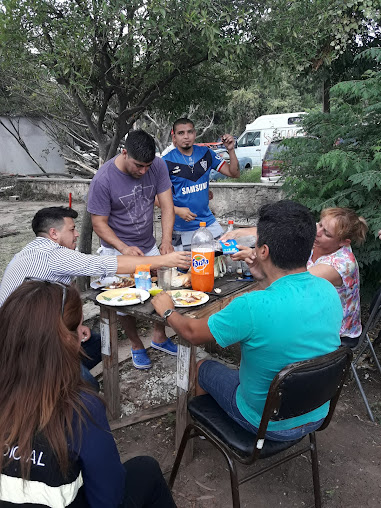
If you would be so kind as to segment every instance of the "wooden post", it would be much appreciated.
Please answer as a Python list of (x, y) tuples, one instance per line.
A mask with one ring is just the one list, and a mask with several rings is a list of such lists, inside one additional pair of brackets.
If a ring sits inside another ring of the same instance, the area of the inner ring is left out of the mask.
[[(176, 421), (176, 440), (175, 442), (176, 450), (178, 449), (185, 429), (190, 421), (190, 416), (187, 407), (188, 399), (193, 397), (195, 393), (196, 367), (196, 347), (191, 345), (179, 335), (179, 351), (177, 361), (177, 398)], [(193, 457), (193, 440), (189, 440), (185, 451), (183, 460), (184, 464), (189, 464)]]
[(100, 322), (102, 346), (103, 380), (104, 395), (107, 402), (109, 414), (112, 420), (120, 418), (120, 394), (119, 379), (118, 356), (118, 345), (117, 324), (116, 311), (110, 307), (103, 305), (100, 308)]

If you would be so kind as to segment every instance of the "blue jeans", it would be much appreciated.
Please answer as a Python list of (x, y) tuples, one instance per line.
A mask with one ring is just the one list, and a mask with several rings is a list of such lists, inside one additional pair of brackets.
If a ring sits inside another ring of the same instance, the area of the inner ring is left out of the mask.
[[(218, 362), (210, 360), (207, 360), (200, 365), (198, 377), (198, 382), (200, 386), (213, 397), (221, 408), (237, 423), (246, 430), (256, 435), (259, 429), (245, 419), (238, 409), (236, 402), (236, 395), (237, 389), (240, 383), (239, 378), (239, 370), (233, 370)], [(265, 437), (270, 440), (277, 441), (286, 441), (298, 439), (310, 433), (320, 427), (324, 420), (324, 419), (287, 430), (275, 431), (267, 431)]]
[(102, 360), (101, 353), (101, 338), (100, 334), (95, 333), (91, 331), (91, 335), (89, 339), (81, 344), (82, 347), (86, 354), (90, 358), (82, 358), (81, 365), (81, 377), (87, 382), (99, 393), (99, 385), (98, 381), (94, 378), (90, 372), (90, 370), (98, 364)]

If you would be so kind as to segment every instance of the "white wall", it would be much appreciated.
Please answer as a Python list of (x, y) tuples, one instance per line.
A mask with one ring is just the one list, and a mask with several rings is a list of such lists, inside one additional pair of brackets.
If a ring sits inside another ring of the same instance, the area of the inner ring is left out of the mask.
[[(60, 151), (59, 147), (55, 141), (49, 137), (42, 122), (36, 118), (31, 119), (24, 117), (0, 117), (0, 119), (13, 133), (18, 130), (22, 139), (33, 157), (43, 168), (47, 173), (61, 173), (65, 172), (65, 163)], [(17, 174), (23, 175), (30, 174), (43, 174), (41, 170), (33, 161), (10, 133), (0, 124), (0, 173)]]

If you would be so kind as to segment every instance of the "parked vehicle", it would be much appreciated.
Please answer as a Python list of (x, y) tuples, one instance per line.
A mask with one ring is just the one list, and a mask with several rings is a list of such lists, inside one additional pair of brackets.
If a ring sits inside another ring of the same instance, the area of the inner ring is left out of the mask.
[(245, 132), (237, 139), (237, 147), (235, 151), (241, 168), (249, 169), (254, 166), (260, 166), (264, 157), (267, 148), (273, 139), (285, 138), (292, 137), (303, 134), (299, 124), (302, 116), (306, 112), (298, 112), (294, 113), (289, 113), (270, 115), (265, 115), (258, 117), (252, 124), (247, 124)]
[(262, 171), (261, 182), (266, 183), (277, 182), (281, 178), (282, 174), (282, 169), (288, 149), (288, 147), (281, 144), (282, 139), (278, 139), (271, 142), (268, 146), (263, 159), (262, 164)]

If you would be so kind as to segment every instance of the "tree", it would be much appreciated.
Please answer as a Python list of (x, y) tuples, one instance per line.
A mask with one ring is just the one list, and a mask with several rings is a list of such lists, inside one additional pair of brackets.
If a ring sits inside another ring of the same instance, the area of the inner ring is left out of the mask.
[[(195, 0), (187, 1), (170, 0), (164, 4), (156, 0), (143, 3), (134, 0), (128, 4), (119, 0), (105, 2), (82, 0), (5, 0), (1, 20), (2, 53), (4, 58), (19, 66), (26, 64), (28, 68), (45, 69), (49, 76), (68, 91), (93, 137), (99, 145), (101, 159), (106, 160), (115, 154), (120, 141), (139, 117), (168, 87), (176, 79), (185, 91), (184, 82), (197, 66), (213, 57), (229, 59), (233, 53), (240, 55), (245, 49), (237, 44), (242, 40), (240, 31), (245, 21), (242, 15), (243, 8), (224, 1)], [(229, 37), (221, 36), (224, 31)]]
[(353, 208), (359, 214), (365, 217), (369, 226), (369, 233), (365, 246), (357, 251), (358, 260), (365, 280), (369, 283), (377, 283), (381, 276), (381, 252), (377, 232), (381, 226), (381, 135), (380, 131), (381, 117), (381, 47), (366, 50), (356, 57), (356, 61), (368, 61), (369, 70), (364, 73), (362, 79), (341, 82), (332, 88), (332, 108), (331, 113), (314, 112), (306, 116), (302, 124), (308, 137), (291, 139), (284, 142), (289, 146), (290, 160), (284, 188), (289, 196), (302, 202), (312, 210), (319, 212), (325, 207), (338, 206)]

